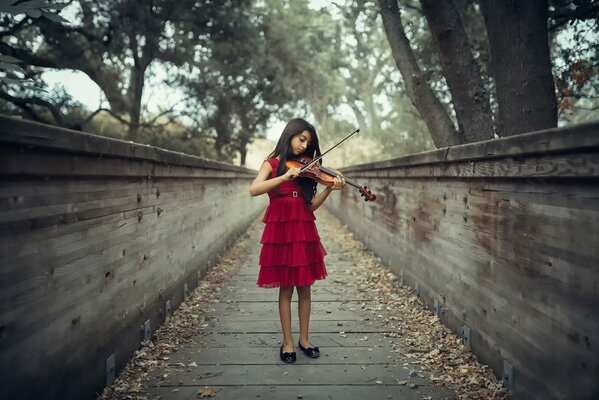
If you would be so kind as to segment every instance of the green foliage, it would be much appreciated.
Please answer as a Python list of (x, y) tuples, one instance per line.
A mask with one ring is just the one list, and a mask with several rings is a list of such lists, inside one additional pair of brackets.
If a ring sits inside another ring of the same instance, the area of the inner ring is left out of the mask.
[(326, 109), (335, 99), (335, 91), (330, 90), (333, 80), (330, 46), (325, 45), (333, 40), (334, 29), (330, 29), (330, 18), (309, 8), (306, 1), (285, 2), (277, 0), (270, 0), (261, 4), (243, 3), (229, 4), (222, 7), (230, 17), (231, 24), (212, 37), (204, 52), (207, 56), (196, 60), (190, 67), (192, 74), (181, 74), (177, 80), (187, 93), (195, 105), (203, 110), (204, 117), (200, 125), (216, 132), (216, 149), (220, 158), (232, 156), (234, 152), (240, 152), (242, 164), (247, 146), (266, 128), (273, 115), (278, 115), (285, 118), (299, 112), (309, 112), (326, 113)]
[[(27, 1), (11, 0), (0, 0), (0, 16), (3, 14), (9, 14), (4, 18), (7, 20), (13, 20), (24, 14), (29, 17), (34, 18), (45, 18), (52, 21), (62, 23), (67, 21), (57, 13), (64, 8), (67, 4), (50, 4), (44, 0), (31, 0)], [(17, 58), (0, 54), (0, 83), (7, 85), (11, 85), (31, 88), (30, 81), (23, 78), (27, 73), (19, 64), (24, 62)], [(56, 12), (48, 11), (50, 10), (56, 10)]]
[[(36, 1), (0, 1), (0, 11), (20, 13), (18, 17), (3, 14), (0, 47), (0, 69), (4, 70), (4, 83), (0, 83), (0, 112), (125, 139), (134, 118), (136, 103), (141, 107), (137, 141), (188, 153), (230, 161), (239, 153), (243, 162), (248, 146), (274, 122), (299, 115), (314, 122), (320, 134), (323, 150), (356, 128), (361, 127), (361, 133), (326, 158), (332, 167), (391, 158), (433, 148), (426, 126), (405, 94), (402, 79), (392, 58), (375, 2), (351, 0), (327, 3), (318, 10), (307, 0), (243, 0), (219, 4), (189, 0), (75, 0), (62, 15), (69, 15), (70, 23), (49, 16), (67, 5)], [(587, 21), (587, 25), (559, 25), (553, 37), (553, 59), (561, 101), (579, 108), (564, 108), (561, 121), (568, 123), (589, 118), (597, 104), (596, 82), (597, 60), (597, 22)], [(418, 61), (440, 99), (452, 115), (451, 97), (444, 79), (433, 40), (424, 17), (415, 2), (402, 1), (402, 17)], [(44, 68), (81, 70), (100, 86), (106, 98), (102, 111), (89, 110), (72, 99), (64, 89), (49, 90), (39, 77)], [(455, 0), (487, 88), (492, 92), (492, 83), (488, 72), (489, 54), (484, 21), (474, 0)], [(140, 103), (142, 93), (150, 82), (163, 83), (183, 93), (184, 108), (165, 103), (163, 116), (150, 112)], [(575, 48), (558, 38), (565, 32), (574, 32)], [(19, 78), (30, 79), (29, 87), (14, 87)]]
[[(151, 145), (165, 149), (203, 157), (212, 159), (216, 159), (216, 153), (214, 149), (214, 137), (197, 135), (197, 132), (190, 131), (189, 127), (173, 122), (172, 122), (160, 129), (144, 129), (140, 137), (139, 143)], [(86, 127), (86, 131), (99, 135), (124, 140), (128, 140), (127, 133), (122, 124), (106, 113), (99, 113)], [(225, 161), (231, 162), (233, 159), (225, 159)]]
[[(328, 73), (341, 77), (342, 84), (337, 87), (339, 100), (328, 102), (327, 113), (316, 117), (320, 130), (323, 148), (328, 148), (358, 126), (361, 130), (359, 134), (327, 156), (327, 162), (340, 166), (393, 158), (406, 154), (430, 149), (432, 145), (427, 129), (403, 91), (403, 83), (392, 58), (377, 9), (372, 2), (347, 1), (343, 7), (332, 6), (331, 11), (340, 15), (335, 21), (337, 33), (337, 42), (334, 50), (335, 68)], [(423, 32), (412, 26), (415, 35)]]
[(599, 72), (599, 23), (595, 21), (572, 21), (572, 23), (561, 27), (553, 33), (552, 48), (553, 67), (558, 97), (558, 111), (561, 124), (568, 124), (584, 122), (599, 119)]

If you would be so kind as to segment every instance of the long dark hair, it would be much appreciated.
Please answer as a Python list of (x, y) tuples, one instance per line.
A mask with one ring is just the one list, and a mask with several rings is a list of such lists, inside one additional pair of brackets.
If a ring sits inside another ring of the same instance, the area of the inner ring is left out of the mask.
[[(291, 139), (296, 135), (300, 134), (305, 131), (309, 131), (312, 137), (309, 145), (304, 152), (299, 156), (308, 156), (312, 158), (319, 157), (321, 154), (318, 137), (314, 126), (301, 118), (294, 118), (289, 121), (283, 131), (273, 152), (268, 155), (267, 159), (274, 158), (280, 156), (280, 160), (276, 172), (276, 176), (282, 176), (286, 171), (286, 161), (294, 157), (291, 146)], [(305, 202), (309, 204), (316, 193), (317, 182), (314, 179), (297, 177), (295, 179), (301, 187), (303, 197)], [(278, 192), (278, 188), (274, 189)]]

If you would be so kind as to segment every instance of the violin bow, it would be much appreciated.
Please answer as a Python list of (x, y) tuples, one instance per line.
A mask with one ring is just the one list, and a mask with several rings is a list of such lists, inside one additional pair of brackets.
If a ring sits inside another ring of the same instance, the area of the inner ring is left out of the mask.
[(311, 162), (300, 169), (300, 173), (301, 172), (309, 168), (317, 162), (326, 154), (342, 143), (356, 133), (360, 131), (360, 129), (358, 128), (343, 139), (339, 142), (323, 153), (317, 158), (315, 159)]

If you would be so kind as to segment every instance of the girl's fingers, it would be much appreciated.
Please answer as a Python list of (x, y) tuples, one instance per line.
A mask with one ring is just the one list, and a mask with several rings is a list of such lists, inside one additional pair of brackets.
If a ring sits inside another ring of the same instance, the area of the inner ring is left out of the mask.
[(291, 180), (296, 178), (300, 174), (301, 170), (298, 168), (294, 168), (296, 167), (289, 169), (288, 174)]
[(335, 176), (334, 179), (333, 185), (333, 189), (337, 190), (341, 188), (342, 186), (342, 180), (338, 177), (340, 176)]

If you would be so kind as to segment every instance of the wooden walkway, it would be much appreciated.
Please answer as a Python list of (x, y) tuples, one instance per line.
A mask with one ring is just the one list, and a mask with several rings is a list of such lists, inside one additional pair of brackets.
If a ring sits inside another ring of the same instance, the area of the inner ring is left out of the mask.
[[(197, 336), (168, 359), (168, 371), (162, 370), (152, 376), (143, 389), (147, 393), (166, 399), (196, 399), (213, 392), (215, 399), (386, 399), (452, 399), (455, 393), (449, 389), (433, 385), (419, 372), (418, 365), (403, 358), (397, 350), (401, 348), (401, 339), (384, 336), (388, 329), (372, 313), (365, 310), (372, 302), (364, 291), (359, 291), (356, 278), (349, 273), (353, 261), (334, 249), (339, 248), (335, 234), (322, 222), (331, 216), (319, 211), (319, 231), (328, 253), (326, 260), (329, 277), (313, 286), (310, 338), (312, 343), (320, 347), (321, 355), (320, 359), (309, 359), (298, 351), (296, 364), (288, 365), (281, 362), (278, 354), (282, 336), (280, 332), (277, 301), (278, 289), (260, 289), (255, 284), (258, 268), (259, 245), (262, 223), (256, 222), (241, 240), (248, 255), (245, 263), (226, 286), (208, 318), (209, 325), (204, 328), (205, 333)], [(294, 340), (298, 341), (297, 297), (295, 293), (292, 305)]]

